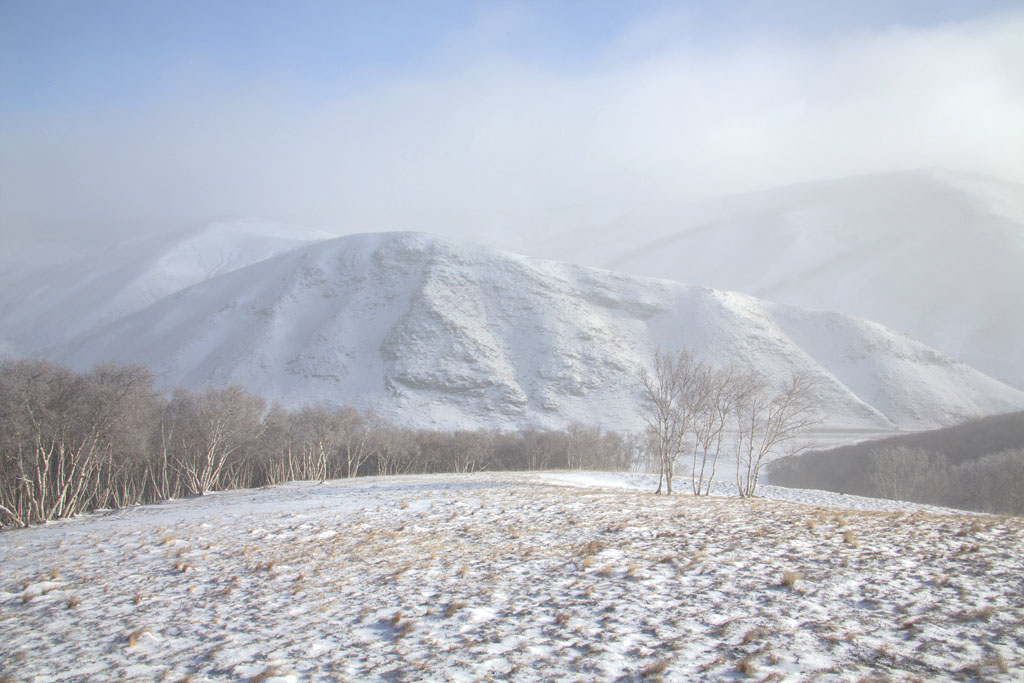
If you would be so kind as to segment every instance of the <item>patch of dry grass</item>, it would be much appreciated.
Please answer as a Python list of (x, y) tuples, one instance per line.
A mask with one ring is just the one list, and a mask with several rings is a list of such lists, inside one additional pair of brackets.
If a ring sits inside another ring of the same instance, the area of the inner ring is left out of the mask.
[(803, 574), (797, 571), (788, 570), (783, 573), (779, 585), (793, 590), (804, 578)]
[(753, 677), (757, 674), (758, 668), (754, 661), (753, 656), (746, 656), (738, 661), (736, 665), (736, 671), (746, 677)]
[(641, 677), (645, 679), (660, 680), (665, 672), (668, 670), (672, 662), (671, 658), (664, 658), (655, 661), (644, 667), (639, 673)]
[(139, 627), (132, 631), (127, 638), (128, 646), (131, 647), (135, 647), (144, 635), (152, 635), (152, 633), (147, 627)]
[(451, 618), (457, 612), (467, 606), (467, 603), (460, 601), (452, 601), (446, 608), (444, 612), (444, 618)]

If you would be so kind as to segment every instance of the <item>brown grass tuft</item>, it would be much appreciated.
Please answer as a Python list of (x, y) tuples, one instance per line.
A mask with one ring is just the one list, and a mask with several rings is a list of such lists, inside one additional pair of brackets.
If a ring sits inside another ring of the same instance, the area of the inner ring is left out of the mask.
[(996, 609), (991, 606), (985, 606), (987, 607), (964, 611), (957, 614), (956, 617), (959, 621), (987, 621), (996, 615)]
[(743, 644), (749, 644), (755, 641), (764, 639), (767, 634), (766, 630), (762, 628), (755, 628), (747, 631), (744, 635), (742, 641)]
[(804, 578), (800, 572), (792, 571), (785, 571), (780, 582), (780, 586), (792, 589)]
[(737, 671), (747, 677), (752, 677), (756, 675), (757, 669), (752, 656), (747, 656), (737, 662), (736, 667)]
[(282, 676), (283, 672), (277, 667), (272, 666), (267, 668), (262, 672), (248, 679), (250, 683), (262, 683), (267, 680), (274, 677)]
[(592, 540), (576, 548), (575, 554), (580, 557), (591, 557), (598, 554), (606, 549), (606, 545), (598, 540)]
[(454, 601), (447, 606), (444, 613), (445, 618), (451, 618), (456, 612), (465, 607), (466, 607), (466, 603), (461, 601)]
[(671, 664), (671, 658), (665, 658), (651, 663), (640, 671), (640, 676), (643, 678), (656, 678), (660, 679), (662, 675), (666, 672)]
[(151, 635), (151, 631), (147, 628), (143, 627), (139, 627), (129, 634), (128, 639), (128, 643), (129, 647), (135, 647), (143, 635), (147, 634)]

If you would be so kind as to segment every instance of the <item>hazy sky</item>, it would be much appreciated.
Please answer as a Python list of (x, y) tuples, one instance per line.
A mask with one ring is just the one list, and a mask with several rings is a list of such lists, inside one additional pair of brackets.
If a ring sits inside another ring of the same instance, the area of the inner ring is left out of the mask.
[(484, 2), (202, 1), (0, 0), (0, 228), (3, 234), (164, 229), (195, 224), (216, 216), (257, 216), (327, 227), (340, 233), (376, 229), (438, 230), (474, 215), (599, 202), (679, 201), (853, 173), (932, 166), (981, 172), (1024, 183), (1024, 2), (1014, 1), (702, 2)]

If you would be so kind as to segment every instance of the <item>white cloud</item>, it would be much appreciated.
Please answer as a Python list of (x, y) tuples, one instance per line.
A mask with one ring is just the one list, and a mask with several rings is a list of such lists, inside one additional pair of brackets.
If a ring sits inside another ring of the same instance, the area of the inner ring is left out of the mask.
[(847, 174), (927, 166), (979, 171), (1024, 183), (1024, 13), (924, 29), (867, 32), (825, 44), (786, 45), (753, 38), (731, 50), (707, 52), (659, 41), (656, 54), (638, 53), (635, 31), (627, 31), (630, 57), (607, 58), (591, 69), (561, 73), (490, 55), (474, 41), (460, 62), (445, 54), (445, 65), (413, 79), (390, 81), (352, 95), (310, 102), (283, 83), (244, 84), (230, 87), (179, 85), (144, 106), (5, 125), (0, 133), (0, 221), (6, 230), (52, 226), (174, 227), (225, 214), (259, 215), (330, 226), (341, 232), (407, 228), (446, 232), (463, 227), (467, 215), (506, 210), (527, 211), (577, 203), (681, 200)]

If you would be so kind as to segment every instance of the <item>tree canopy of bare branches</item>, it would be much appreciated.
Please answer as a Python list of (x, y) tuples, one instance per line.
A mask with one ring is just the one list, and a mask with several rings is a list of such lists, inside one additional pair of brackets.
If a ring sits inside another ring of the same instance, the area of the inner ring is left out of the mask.
[(156, 390), (151, 372), (142, 367), (105, 364), (84, 375), (42, 360), (0, 360), (0, 527), (21, 526), (105, 508), (115, 508), (226, 489), (255, 487), (295, 480), (323, 481), (335, 478), (389, 474), (566, 468), (627, 469), (633, 462), (636, 444), (625, 436), (576, 423), (567, 430), (510, 432), (480, 431), (443, 432), (403, 428), (349, 406), (312, 405), (290, 410), (276, 404), (268, 409), (263, 399), (237, 386), (196, 392), (178, 389), (166, 394)]
[(642, 367), (637, 371), (647, 423), (647, 444), (659, 468), (658, 492), (672, 493), (677, 461), (684, 450), (691, 449), (690, 487), (695, 495), (708, 494), (716, 473), (720, 454), (726, 445), (732, 443), (737, 463), (736, 483), (741, 496), (754, 495), (762, 466), (773, 456), (791, 452), (797, 436), (816, 422), (812, 401), (815, 387), (812, 377), (794, 372), (785, 383), (775, 385), (757, 370), (740, 370), (732, 366), (722, 368), (701, 360), (689, 348), (667, 353), (659, 349), (655, 353), (651, 368)]
[(757, 371), (750, 371), (738, 385), (735, 410), (736, 485), (741, 496), (750, 497), (754, 495), (763, 466), (772, 458), (795, 455), (807, 446), (796, 439), (819, 420), (814, 407), (815, 379), (807, 374), (793, 372), (784, 382), (774, 383)]

